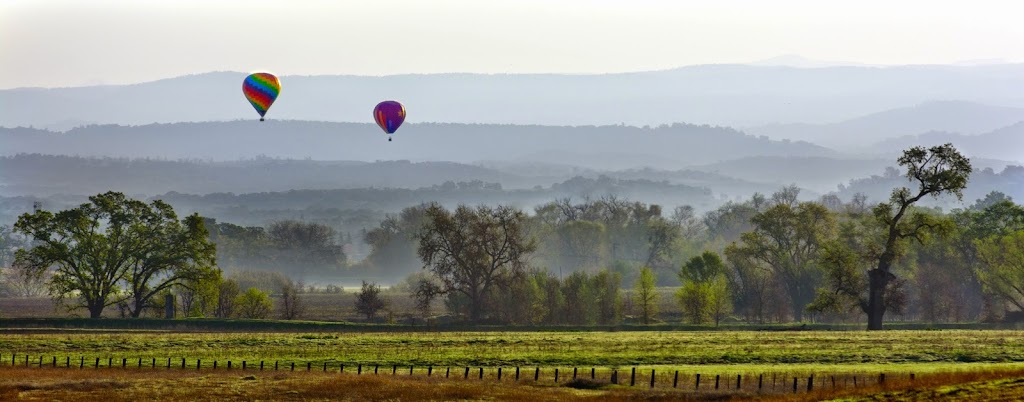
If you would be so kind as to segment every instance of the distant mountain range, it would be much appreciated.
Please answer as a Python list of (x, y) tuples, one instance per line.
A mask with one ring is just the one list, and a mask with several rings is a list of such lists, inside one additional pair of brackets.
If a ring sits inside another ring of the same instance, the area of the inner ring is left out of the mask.
[[(889, 110), (830, 124), (779, 124), (744, 128), (745, 132), (758, 135), (764, 135), (774, 139), (785, 139), (806, 141), (848, 151), (878, 151), (881, 144), (875, 144), (881, 141), (935, 131), (955, 132), (969, 135), (989, 132), (1024, 121), (1024, 107), (1006, 107), (959, 101), (936, 101), (923, 103), (915, 106)], [(1012, 159), (1004, 153), (1000, 154), (985, 154), (986, 157)]]
[(868, 150), (875, 153), (896, 155), (900, 150), (915, 146), (926, 146), (945, 143), (952, 143), (962, 152), (969, 155), (978, 155), (1021, 163), (1024, 159), (1024, 120), (1014, 124), (981, 134), (971, 135), (942, 131), (933, 131), (917, 135), (899, 137), (886, 140), (872, 145)]
[(0, 155), (27, 153), (112, 157), (180, 159), (229, 161), (260, 156), (296, 159), (369, 161), (384, 160), (445, 161), (465, 163), (490, 160), (569, 164), (591, 169), (612, 170), (637, 167), (671, 169), (751, 156), (830, 156), (836, 152), (808, 143), (770, 140), (756, 137), (728, 128), (677, 124), (655, 128), (620, 126), (577, 127), (448, 124), (409, 124), (396, 133), (392, 142), (373, 124), (270, 120), (265, 122), (249, 121), (161, 124), (137, 126), (104, 125), (78, 128), (62, 133), (23, 128), (0, 128)]
[[(368, 122), (373, 105), (384, 99), (399, 99), (407, 105), (410, 122), (437, 122), (563, 125), (657, 125), (677, 122), (750, 127), (778, 123), (823, 124), (935, 100), (958, 100), (1024, 108), (1024, 64), (956, 66), (839, 66), (808, 68), (772, 65), (701, 65), (662, 71), (593, 75), (541, 74), (436, 74), (375, 77), (355, 76), (281, 76), (283, 91), (267, 117), (274, 120), (309, 120), (343, 122)], [(49, 89), (25, 88), (0, 91), (0, 127), (30, 126), (63, 129), (83, 124), (137, 124), (255, 119), (255, 113), (243, 98), (240, 88), (245, 72), (215, 72), (136, 84)], [(898, 128), (896, 135), (915, 134)]]

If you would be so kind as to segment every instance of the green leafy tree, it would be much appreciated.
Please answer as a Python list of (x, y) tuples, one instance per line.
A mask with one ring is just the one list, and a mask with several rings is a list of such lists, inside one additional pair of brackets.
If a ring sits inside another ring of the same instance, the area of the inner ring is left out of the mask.
[(419, 234), (418, 254), (426, 269), (430, 270), (442, 284), (435, 290), (440, 294), (459, 293), (468, 300), (469, 320), (477, 322), (490, 312), (488, 306), (495, 288), (506, 285), (512, 276), (524, 274), (527, 258), (536, 248), (535, 241), (527, 236), (524, 228), (527, 217), (521, 210), (506, 206), (492, 207), (482, 206), (475, 208), (460, 206), (451, 212), (437, 205), (431, 205), (426, 211), (426, 222)]
[(558, 261), (561, 266), (573, 270), (596, 270), (608, 257), (608, 240), (605, 226), (599, 222), (576, 220), (566, 222), (558, 226), (556, 233), (559, 241), (551, 243), (557, 246), (557, 252), (561, 255)]
[(868, 272), (869, 293), (867, 302), (868, 330), (879, 330), (883, 329), (883, 317), (887, 309), (885, 297), (891, 283), (896, 282), (896, 277), (892, 272), (892, 267), (905, 248), (904, 243), (908, 240), (924, 241), (930, 233), (943, 230), (942, 222), (937, 221), (931, 214), (913, 213), (912, 206), (918, 201), (928, 196), (937, 197), (944, 194), (952, 194), (962, 200), (962, 191), (966, 186), (972, 170), (970, 161), (956, 150), (951, 143), (930, 148), (916, 147), (906, 150), (898, 160), (899, 164), (907, 169), (906, 177), (917, 186), (915, 190), (905, 187), (894, 190), (888, 203), (878, 204), (873, 210), (873, 216), (884, 229), (884, 241), (877, 257), (877, 266)]
[(986, 291), (990, 292), (1002, 300), (1013, 305), (1020, 311), (1024, 311), (1024, 229), (1006, 235), (990, 237), (976, 242), (978, 255), (982, 263), (978, 273)]
[(634, 301), (640, 312), (641, 321), (645, 324), (650, 324), (658, 312), (658, 303), (659, 295), (656, 290), (655, 284), (656, 279), (653, 270), (648, 267), (643, 267), (637, 280), (634, 292)]
[(586, 273), (582, 272), (574, 272), (562, 280), (562, 293), (564, 300), (564, 323), (574, 325), (587, 325), (592, 324), (595, 320), (595, 311), (593, 304), (594, 297), (590, 284), (590, 279)]
[(241, 293), (240, 287), (237, 281), (230, 279), (219, 282), (217, 289), (217, 302), (214, 313), (214, 316), (218, 318), (230, 318), (235, 316), (236, 310), (236, 303)]
[(208, 233), (200, 216), (192, 215), (179, 222), (172, 208), (168, 205), (158, 201), (153, 204), (152, 214), (141, 217), (148, 226), (146, 230), (149, 235), (144, 245), (130, 261), (125, 278), (126, 286), (129, 296), (129, 309), (132, 317), (138, 317), (151, 304), (155, 297), (176, 287), (187, 287), (201, 284), (214, 278), (217, 274), (214, 268), (216, 252), (214, 244), (208, 240)]
[(278, 267), (299, 273), (334, 271), (345, 266), (346, 257), (341, 246), (338, 242), (335, 230), (327, 225), (316, 223), (291, 220), (273, 222), (267, 229), (267, 236), (275, 247), (274, 256)]
[(677, 291), (676, 295), (679, 303), (691, 323), (700, 324), (710, 319), (714, 321), (716, 325), (732, 311), (732, 303), (725, 272), (726, 268), (718, 254), (707, 250), (702, 255), (691, 258), (678, 273), (682, 285)]
[(186, 286), (182, 286), (175, 289), (174, 293), (179, 304), (180, 310), (185, 317), (206, 317), (214, 315), (218, 304), (219, 288), (223, 282), (222, 273), (218, 268), (212, 276), (186, 281)]
[(426, 217), (425, 212), (429, 204), (404, 208), (398, 215), (388, 215), (380, 222), (378, 226), (366, 232), (363, 236), (363, 241), (371, 247), (371, 251), (365, 262), (369, 268), (379, 275), (403, 275), (415, 272), (420, 268), (417, 256), (417, 234), (425, 222)]
[(831, 212), (820, 204), (811, 202), (796, 203), (791, 190), (772, 197), (781, 201), (754, 216), (751, 221), (754, 226), (753, 230), (741, 235), (741, 243), (729, 251), (730, 258), (744, 259), (746, 264), (753, 264), (769, 271), (786, 288), (794, 321), (802, 321), (804, 308), (814, 299), (816, 290), (821, 284), (822, 270), (818, 263), (819, 254), (823, 245), (832, 235), (834, 228), (834, 218)]
[(617, 272), (613, 272), (608, 269), (603, 269), (591, 277), (591, 287), (595, 296), (595, 306), (597, 310), (597, 322), (601, 325), (616, 325), (621, 321), (623, 300), (621, 291), (622, 275)]
[(273, 308), (273, 304), (268, 294), (256, 288), (249, 288), (247, 291), (237, 296), (234, 304), (240, 317), (250, 319), (264, 319), (271, 315)]
[(91, 318), (99, 318), (105, 307), (124, 301), (126, 295), (133, 301), (133, 316), (138, 316), (154, 295), (173, 286), (180, 285), (183, 279), (209, 274), (214, 263), (215, 248), (208, 241), (202, 218), (195, 214), (179, 222), (170, 205), (158, 200), (149, 204), (128, 198), (116, 191), (89, 197), (90, 202), (75, 208), (55, 213), (43, 210), (20, 216), (14, 228), (34, 241), (35, 246), (16, 252), (16, 264), (41, 276), (53, 268), (53, 273), (48, 285), (52, 297), (72, 308), (85, 307)]
[(728, 317), (733, 312), (733, 306), (731, 296), (728, 285), (728, 281), (724, 275), (718, 275), (706, 284), (707, 304), (709, 314), (717, 327), (722, 320)]

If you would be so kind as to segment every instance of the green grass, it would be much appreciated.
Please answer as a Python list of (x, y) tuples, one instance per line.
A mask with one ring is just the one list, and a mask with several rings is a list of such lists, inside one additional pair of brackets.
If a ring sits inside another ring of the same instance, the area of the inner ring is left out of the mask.
[(834, 367), (857, 368), (876, 372), (886, 367), (912, 368), (922, 372), (950, 367), (986, 366), (1024, 363), (1024, 331), (941, 330), (937, 331), (810, 331), (788, 332), (724, 331), (666, 332), (473, 332), (251, 333), (175, 333), (129, 332), (114, 334), (89, 333), (0, 335), (0, 360), (10, 364), (10, 354), (40, 356), (77, 357), (127, 359), (201, 359), (205, 362), (233, 360), (306, 362), (340, 364), (485, 366), (676, 367), (688, 371), (712, 367), (725, 371), (752, 372), (777, 365), (809, 371)]

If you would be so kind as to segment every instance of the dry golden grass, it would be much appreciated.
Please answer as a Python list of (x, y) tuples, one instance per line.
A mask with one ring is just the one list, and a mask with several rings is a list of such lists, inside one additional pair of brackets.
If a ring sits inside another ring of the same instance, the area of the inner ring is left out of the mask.
[[(919, 377), (912, 381), (907, 378), (902, 378), (895, 381), (887, 380), (885, 384), (870, 383), (866, 386), (855, 388), (822, 389), (811, 393), (779, 394), (763, 398), (770, 401), (817, 401), (821, 400), (882, 401), (955, 400), (973, 401), (1006, 400), (1018, 401), (1024, 399), (1024, 370), (991, 370), (968, 372), (935, 373)], [(1018, 384), (1018, 387), (986, 386), (986, 384), (1004, 384)], [(951, 392), (951, 390), (975, 390), (979, 392)]]
[(455, 379), (422, 376), (360, 375), (314, 372), (279, 373), (262, 372), (116, 369), (16, 368), (0, 368), (0, 400), (46, 401), (223, 401), (227, 400), (320, 401), (340, 400), (361, 401), (441, 401), (464, 400), (561, 401), (604, 400), (615, 401), (640, 400), (730, 400), (805, 401), (831, 399), (870, 400), (928, 400), (947, 397), (962, 400), (1020, 400), (1024, 393), (1024, 370), (949, 373), (924, 376), (911, 382), (907, 379), (889, 381), (883, 386), (874, 384), (857, 388), (833, 389), (821, 387), (812, 392), (761, 394), (749, 391), (690, 391), (667, 389), (648, 390), (644, 387), (606, 386), (597, 390), (580, 390), (552, 385), (539, 385), (526, 380), (521, 383)]
[(599, 390), (577, 390), (571, 388), (474, 380), (459, 380), (417, 376), (408, 377), (384, 375), (340, 375), (336, 373), (285, 373), (199, 372), (180, 370), (129, 370), (113, 369), (101, 370), (14, 368), (0, 368), (0, 400), (15, 400), (106, 401), (223, 401), (227, 400), (320, 401), (365, 401), (529, 400), (534, 401), (620, 400), (674, 400), (687, 399), (684, 394), (667, 391), (646, 392), (623, 389)]

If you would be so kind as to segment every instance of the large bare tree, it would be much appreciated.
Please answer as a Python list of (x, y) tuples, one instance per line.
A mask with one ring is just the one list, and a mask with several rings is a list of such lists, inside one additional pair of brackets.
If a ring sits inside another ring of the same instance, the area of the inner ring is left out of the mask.
[(515, 275), (521, 275), (525, 269), (527, 256), (536, 249), (535, 241), (525, 234), (526, 215), (520, 210), (507, 206), (492, 207), (482, 206), (474, 208), (462, 205), (451, 211), (437, 205), (432, 205), (426, 209), (426, 221), (419, 234), (418, 254), (426, 269), (430, 270), (442, 282), (436, 293), (441, 294), (458, 293), (469, 301), (469, 320), (480, 321), (488, 311), (489, 298), (497, 286), (502, 286)]

